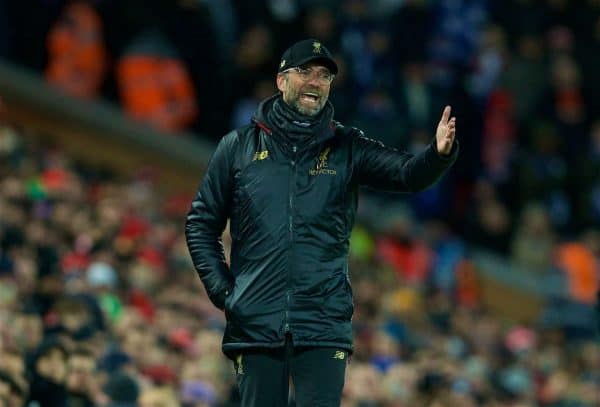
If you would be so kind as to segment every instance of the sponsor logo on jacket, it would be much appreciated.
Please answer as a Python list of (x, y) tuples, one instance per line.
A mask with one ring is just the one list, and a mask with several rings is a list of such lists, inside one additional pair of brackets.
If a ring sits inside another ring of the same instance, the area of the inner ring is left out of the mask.
[(328, 168), (328, 155), (330, 151), (330, 147), (328, 147), (319, 154), (318, 161), (315, 167), (309, 170), (309, 174), (313, 176), (320, 175), (337, 175), (337, 170)]

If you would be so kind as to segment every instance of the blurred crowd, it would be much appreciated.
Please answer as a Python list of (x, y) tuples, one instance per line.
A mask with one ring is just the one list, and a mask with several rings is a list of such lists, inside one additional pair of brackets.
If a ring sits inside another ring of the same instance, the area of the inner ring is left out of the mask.
[[(190, 130), (216, 141), (231, 128), (248, 122), (259, 101), (275, 92), (274, 75), (282, 51), (293, 41), (308, 37), (320, 38), (335, 54), (341, 69), (331, 88), (337, 119), (393, 146), (416, 152), (429, 142), (443, 105), (452, 104), (462, 153), (450, 175), (432, 189), (409, 197), (364, 191), (351, 246), (351, 278), (354, 290), (356, 351), (348, 368), (344, 407), (466, 406), (591, 406), (600, 405), (600, 348), (591, 311), (600, 270), (600, 1), (534, 0), (325, 0), (177, 0), (94, 0), (0, 0), (0, 56), (36, 71), (61, 90), (81, 99), (105, 99), (118, 104), (131, 116), (167, 132)], [(232, 366), (219, 351), (224, 318), (209, 302), (189, 260), (181, 229), (191, 196), (160, 196), (151, 169), (143, 169), (131, 180), (78, 163), (55, 148), (30, 144), (22, 129), (2, 125), (0, 135), (0, 405), (19, 406), (29, 400), (43, 406), (139, 405), (144, 406), (237, 406)], [(565, 291), (534, 324), (516, 324), (483, 307), (471, 251), (475, 246), (497, 254), (541, 281), (556, 274)]]
[[(3, 124), (0, 129), (0, 406), (49, 406), (234, 407), (239, 405), (233, 366), (219, 350), (224, 324), (223, 314), (210, 303), (192, 266), (181, 230), (191, 196), (163, 195), (151, 168), (142, 168), (131, 180), (72, 160), (57, 148), (33, 144), (26, 130)], [(551, 406), (595, 406), (599, 398), (600, 349), (593, 323), (578, 300), (564, 298), (559, 313), (569, 317), (563, 321), (515, 323), (499, 312), (492, 313), (484, 306), (474, 264), (465, 243), (436, 220), (415, 226), (408, 216), (397, 214), (380, 225), (367, 221), (356, 226), (351, 243), (351, 278), (355, 295), (354, 331), (355, 351), (348, 366), (343, 407), (473, 406), (508, 407)], [(231, 239), (226, 231), (223, 242), (228, 252)]]

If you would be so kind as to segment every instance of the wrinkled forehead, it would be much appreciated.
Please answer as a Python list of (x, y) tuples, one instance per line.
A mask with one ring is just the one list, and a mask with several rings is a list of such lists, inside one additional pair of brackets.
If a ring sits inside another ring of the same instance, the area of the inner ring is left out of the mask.
[(318, 71), (323, 71), (329, 73), (331, 73), (329, 69), (321, 62), (317, 60), (313, 60), (299, 66), (300, 68), (307, 69), (312, 69)]

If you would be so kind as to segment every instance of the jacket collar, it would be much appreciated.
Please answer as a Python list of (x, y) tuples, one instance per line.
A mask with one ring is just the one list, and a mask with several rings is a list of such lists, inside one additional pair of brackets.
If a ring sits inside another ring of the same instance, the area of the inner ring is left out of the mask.
[[(275, 135), (272, 126), (270, 126), (267, 119), (269, 110), (271, 109), (275, 100), (282, 96), (278, 93), (260, 102), (260, 103), (252, 119), (252, 122), (270, 136)], [(322, 126), (322, 130), (318, 133), (304, 149), (306, 149), (321, 144), (335, 136), (336, 123), (333, 119), (333, 113), (334, 111), (333, 106), (329, 100), (325, 104), (324, 109), (328, 109), (330, 113), (323, 117), (323, 120), (327, 120), (328, 122), (326, 126)]]

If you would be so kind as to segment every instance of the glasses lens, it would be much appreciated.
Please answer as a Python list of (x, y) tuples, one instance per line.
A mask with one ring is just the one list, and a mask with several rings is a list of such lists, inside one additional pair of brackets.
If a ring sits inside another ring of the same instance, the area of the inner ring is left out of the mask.
[(333, 74), (326, 69), (316, 69), (308, 67), (297, 67), (291, 69), (296, 71), (301, 78), (305, 80), (315, 77), (321, 82), (326, 83), (330, 83), (333, 79)]

